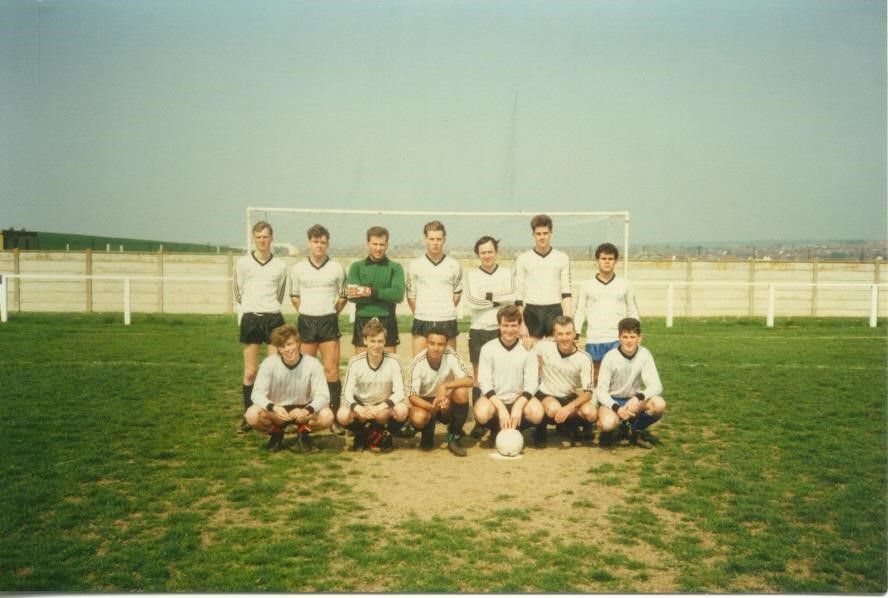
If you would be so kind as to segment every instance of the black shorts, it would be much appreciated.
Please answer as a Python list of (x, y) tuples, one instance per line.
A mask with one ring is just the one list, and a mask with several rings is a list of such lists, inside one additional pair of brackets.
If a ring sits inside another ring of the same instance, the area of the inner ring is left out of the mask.
[[(573, 393), (564, 397), (553, 397), (558, 401), (561, 406), (565, 406), (572, 401), (577, 398), (578, 394)], [(541, 401), (547, 396), (551, 396), (552, 395), (547, 395), (541, 391), (538, 390), (534, 395), (537, 399)]]
[(562, 305), (560, 304), (542, 305), (525, 305), (523, 315), (525, 324), (528, 330), (529, 335), (533, 337), (540, 338), (551, 336), (553, 332), (553, 322), (555, 318), (563, 315)]
[(337, 340), (340, 338), (341, 334), (339, 329), (338, 314), (335, 313), (322, 316), (299, 315), (297, 322), (297, 327), (299, 331), (302, 342), (311, 344)]
[(429, 329), (435, 327), (444, 330), (447, 334), (449, 339), (455, 339), (458, 335), (457, 320), (442, 321), (438, 322), (419, 320), (415, 319), (412, 326), (412, 336), (418, 336), (425, 337)]
[(258, 344), (269, 343), (271, 332), (276, 328), (285, 324), (283, 316), (280, 312), (270, 313), (259, 313), (249, 312), (242, 315), (240, 326), (240, 342), (246, 344)]
[(385, 317), (374, 316), (368, 317), (357, 316), (355, 320), (352, 340), (352, 344), (356, 347), (365, 347), (366, 345), (363, 338), (362, 331), (363, 326), (375, 317), (377, 318), (386, 330), (386, 341), (385, 346), (397, 346), (400, 342), (397, 326), (397, 320), (395, 316)]
[(469, 339), (468, 344), (471, 364), (478, 364), (480, 359), (480, 351), (484, 344), (499, 337), (499, 330), (491, 330), (469, 329)]

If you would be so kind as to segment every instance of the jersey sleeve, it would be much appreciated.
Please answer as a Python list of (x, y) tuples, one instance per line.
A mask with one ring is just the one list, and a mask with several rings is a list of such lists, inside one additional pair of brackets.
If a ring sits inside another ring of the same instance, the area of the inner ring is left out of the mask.
[(276, 402), (271, 399), (271, 386), (272, 370), (271, 363), (267, 361), (263, 361), (260, 365), (253, 387), (251, 395), (251, 400), (254, 405), (264, 410), (269, 402)]
[(643, 391), (646, 397), (651, 396), (660, 396), (663, 392), (663, 387), (655, 364), (651, 353), (647, 352), (647, 358), (641, 372), (641, 376), (644, 387)]
[(582, 284), (579, 289), (579, 293), (574, 313), (574, 320), (575, 330), (578, 335), (583, 334), (583, 326), (586, 321), (586, 311), (585, 313), (588, 292), (586, 284)]
[(345, 407), (350, 408), (356, 403), (355, 398), (356, 379), (354, 362), (350, 361), (347, 367), (342, 388), (341, 402), (340, 404)]
[(614, 366), (613, 361), (610, 357), (610, 352), (603, 357), (600, 367), (598, 381), (596, 388), (596, 397), (600, 405), (611, 409), (615, 403), (610, 393), (611, 380)]
[(639, 320), (639, 314), (633, 286), (627, 280), (625, 297), (626, 305), (626, 317), (631, 317)]
[(276, 296), (278, 303), (283, 303), (287, 292), (288, 281), (289, 277), (288, 274), (288, 270), (285, 265), (284, 265), (279, 272), (278, 282), (276, 292)]
[(459, 265), (459, 263), (454, 260), (455, 267), (453, 293), (456, 294), (461, 294), (463, 291), (463, 276), (462, 269)]
[(233, 287), (234, 301), (240, 305), (242, 302), (244, 285), (245, 281), (245, 274), (241, 259), (236, 262), (233, 280)]
[(566, 252), (563, 256), (563, 261), (564, 263), (560, 273), (560, 285), (562, 297), (568, 297), (572, 295), (571, 280), (571, 269), (570, 260)]
[(388, 287), (374, 289), (374, 296), (378, 299), (394, 304), (400, 303), (403, 300), (405, 292), (405, 280), (404, 271), (401, 265), (394, 262), (390, 262), (392, 271)]
[(300, 281), (298, 269), (298, 265), (294, 265), (289, 272), (289, 295), (292, 297), (300, 297)]
[(418, 269), (412, 261), (407, 267), (405, 281), (405, 289), (407, 299), (415, 300), (417, 295), (418, 273)]
[(523, 393), (528, 393), (531, 397), (537, 392), (539, 384), (539, 362), (538, 353), (529, 350), (524, 362)]
[(485, 396), (494, 392), (492, 358), (492, 352), (490, 347), (484, 345), (480, 351), (478, 371), (478, 381), (481, 394)]
[(524, 262), (526, 261), (525, 254), (522, 254), (517, 257), (515, 264), (515, 296), (516, 304), (520, 304), (524, 302), (525, 293), (526, 275)]
[(310, 405), (316, 413), (331, 403), (329, 389), (324, 372), (323, 367), (318, 361), (311, 370), (309, 388), (310, 386), (311, 398)]
[(395, 405), (406, 400), (407, 398), (405, 390), (404, 382), (399, 363), (397, 359), (392, 359), (391, 371), (392, 381), (392, 393), (389, 398)]
[(483, 294), (480, 294), (480, 290), (473, 284), (473, 278), (474, 280), (473, 272), (469, 272), (466, 279), (465, 294), (471, 310), (481, 310), (490, 308), (493, 304), (492, 300), (487, 300)]

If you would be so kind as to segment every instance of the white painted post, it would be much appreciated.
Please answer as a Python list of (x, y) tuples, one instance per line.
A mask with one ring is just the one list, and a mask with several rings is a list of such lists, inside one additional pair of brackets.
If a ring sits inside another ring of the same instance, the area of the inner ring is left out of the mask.
[(775, 285), (772, 284), (768, 286), (768, 306), (767, 319), (766, 326), (770, 328), (774, 328), (774, 323), (775, 301), (776, 298)]
[(131, 279), (127, 276), (124, 280), (124, 324), (128, 327), (131, 323)]
[(674, 299), (674, 283), (669, 283), (667, 287), (667, 295), (666, 318), (666, 327), (669, 328), (673, 327)]
[(871, 303), (870, 310), (869, 327), (874, 328), (877, 326), (878, 302), (878, 285), (871, 285)]
[(7, 301), (8, 281), (8, 277), (5, 278), (0, 274), (0, 322), (5, 323), (8, 321), (8, 305)]

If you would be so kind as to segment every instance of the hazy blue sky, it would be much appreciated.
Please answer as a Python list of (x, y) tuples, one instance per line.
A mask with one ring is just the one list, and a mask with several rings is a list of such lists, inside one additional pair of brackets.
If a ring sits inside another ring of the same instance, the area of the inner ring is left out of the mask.
[(859, 238), (886, 239), (886, 5), (882, 0), (533, 0), (395, 1), (171, 0), (0, 0), (0, 227), (219, 243), (242, 241), (244, 206), (377, 207), (383, 209), (630, 210), (634, 242)]

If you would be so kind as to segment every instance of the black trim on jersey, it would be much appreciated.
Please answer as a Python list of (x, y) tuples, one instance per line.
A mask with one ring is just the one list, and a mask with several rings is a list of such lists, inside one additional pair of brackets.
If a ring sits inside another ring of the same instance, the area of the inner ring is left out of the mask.
[(637, 347), (635, 353), (630, 356), (625, 354), (622, 349), (622, 347), (617, 347), (618, 350), (623, 357), (629, 360), (632, 360), (638, 354), (638, 350)]
[(437, 372), (440, 368), (443, 363), (444, 359), (443, 360), (444, 355), (445, 354), (443, 354), (437, 367), (433, 366), (429, 358), (428, 353), (426, 353), (426, 361), (429, 366), (433, 371)]
[(571, 356), (577, 352), (578, 351), (575, 346), (573, 351), (569, 353), (563, 353), (560, 349), (556, 343), (556, 348), (559, 354), (562, 358), (566, 358)]
[(446, 254), (442, 254), (442, 255), (441, 259), (437, 262), (433, 261), (428, 255), (429, 254), (424, 254), (426, 258), (432, 265), (436, 267), (440, 265), (446, 258)]
[(562, 293), (561, 297), (563, 298), (561, 299), (572, 297), (572, 294), (570, 293)]
[(385, 264), (388, 263), (389, 259), (385, 254), (382, 259), (378, 260), (373, 260), (368, 254), (368, 256), (365, 260), (365, 265), (381, 264)]
[(258, 259), (257, 258), (255, 254), (255, 250), (254, 250), (252, 251), (251, 252), (251, 256), (259, 265), (263, 267), (265, 266), (273, 259), (274, 255), (270, 253), (269, 256), (268, 260), (264, 262), (262, 262)]
[(498, 340), (503, 348), (504, 348), (508, 351), (510, 351), (516, 347), (520, 342), (521, 338), (515, 340), (517, 341), (510, 347), (508, 346), (503, 342), (501, 337), (499, 337)]
[(537, 254), (539, 256), (543, 258), (545, 258), (552, 253), (553, 248), (554, 247), (550, 246), (548, 251), (544, 254), (539, 253), (536, 248), (536, 247), (533, 248), (533, 252)]
[(489, 272), (485, 270), (482, 266), (478, 266), (478, 269), (482, 271), (483, 273), (488, 275), (492, 275), (498, 270), (499, 266), (499, 264), (494, 264), (494, 269)]
[(371, 364), (369, 358), (369, 352), (365, 352), (367, 362), (369, 367), (371, 371), (375, 372), (379, 370), (382, 366), (385, 360), (385, 354), (383, 354), (383, 357), (378, 366), (375, 369)]
[(320, 271), (330, 260), (329, 256), (325, 255), (325, 259), (323, 263), (319, 266), (315, 266), (310, 257), (310, 256), (306, 258), (307, 260), (314, 269)]
[(287, 364), (283, 357), (280, 353), (278, 354), (282, 362), (289, 370), (293, 370), (301, 363), (302, 359), (303, 356), (301, 352), (299, 354), (299, 358), (296, 362), (296, 363), (291, 366)]
[(616, 278), (616, 273), (613, 274), (610, 280), (606, 282), (600, 279), (599, 277), (599, 273), (596, 273), (595, 278), (599, 283), (606, 286), (607, 285), (611, 284)]

